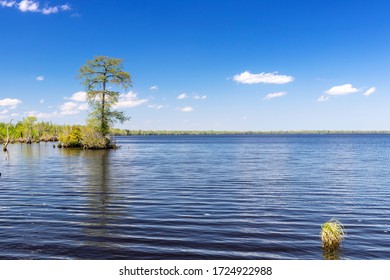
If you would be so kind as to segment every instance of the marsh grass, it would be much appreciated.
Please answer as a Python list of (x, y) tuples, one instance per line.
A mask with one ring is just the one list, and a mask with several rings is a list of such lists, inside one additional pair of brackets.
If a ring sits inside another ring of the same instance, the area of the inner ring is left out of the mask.
[(339, 221), (333, 218), (332, 219), (325, 223), (321, 226), (321, 233), (322, 247), (325, 249), (331, 249), (329, 250), (337, 249), (344, 238), (346, 234), (344, 227)]

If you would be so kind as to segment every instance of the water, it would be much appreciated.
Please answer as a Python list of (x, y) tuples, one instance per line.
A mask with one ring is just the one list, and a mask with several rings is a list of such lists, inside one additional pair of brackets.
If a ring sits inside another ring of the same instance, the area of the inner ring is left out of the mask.
[[(0, 160), (0, 259), (325, 259), (329, 258), (352, 259), (390, 259), (390, 135), (319, 135), (291, 136), (154, 136), (117, 138), (121, 149), (114, 151), (84, 151), (53, 148), (51, 143), (9, 145), (9, 154), (2, 153)], [(322, 251), (319, 237), (320, 225), (335, 216), (346, 226), (347, 236), (340, 250), (331, 255)]]

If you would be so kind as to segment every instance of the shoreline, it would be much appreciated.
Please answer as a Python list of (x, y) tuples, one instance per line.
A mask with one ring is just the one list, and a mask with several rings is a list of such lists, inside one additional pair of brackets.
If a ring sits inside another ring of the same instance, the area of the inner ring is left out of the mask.
[(278, 131), (217, 131), (213, 130), (199, 131), (166, 130), (126, 130), (126, 134), (115, 134), (112, 136), (134, 136), (173, 135), (344, 135), (390, 135), (390, 131), (386, 130), (382, 130), (376, 131), (372, 130), (296, 130), (286, 131), (282, 130)]
[[(249, 135), (247, 136), (260, 135), (270, 135), (268, 136), (277, 135), (390, 135), (390, 131), (383, 130), (377, 131), (355, 130), (313, 130), (271, 131), (217, 131), (211, 130), (205, 131), (201, 131), (161, 130), (126, 130), (126, 133), (116, 133), (111, 135), (115, 137), (122, 136), (214, 136), (233, 135), (242, 136)], [(55, 143), (59, 141), (58, 137), (51, 137), (53, 138), (41, 139), (39, 140), (35, 139), (31, 139), (31, 143), (26, 140), (21, 138), (10, 140), (9, 144), (22, 143), (29, 144), (33, 143), (47, 142), (51, 142)], [(1, 145), (5, 143), (4, 139), (0, 139), (0, 143)]]

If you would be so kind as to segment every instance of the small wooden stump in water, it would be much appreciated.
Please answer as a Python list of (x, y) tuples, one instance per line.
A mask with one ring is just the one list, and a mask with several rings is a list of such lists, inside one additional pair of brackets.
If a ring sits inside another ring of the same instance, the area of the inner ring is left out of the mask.
[(7, 140), (3, 145), (3, 151), (6, 152), (7, 151), (7, 147), (10, 141), (9, 140), (8, 138)]

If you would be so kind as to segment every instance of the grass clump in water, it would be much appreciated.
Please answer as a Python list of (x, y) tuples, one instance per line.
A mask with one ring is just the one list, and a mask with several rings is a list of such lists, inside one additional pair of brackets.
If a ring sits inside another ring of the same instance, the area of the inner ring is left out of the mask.
[(325, 249), (337, 249), (344, 238), (346, 234), (345, 231), (344, 226), (337, 220), (333, 218), (332, 219), (325, 223), (321, 226), (321, 233), (322, 247)]

